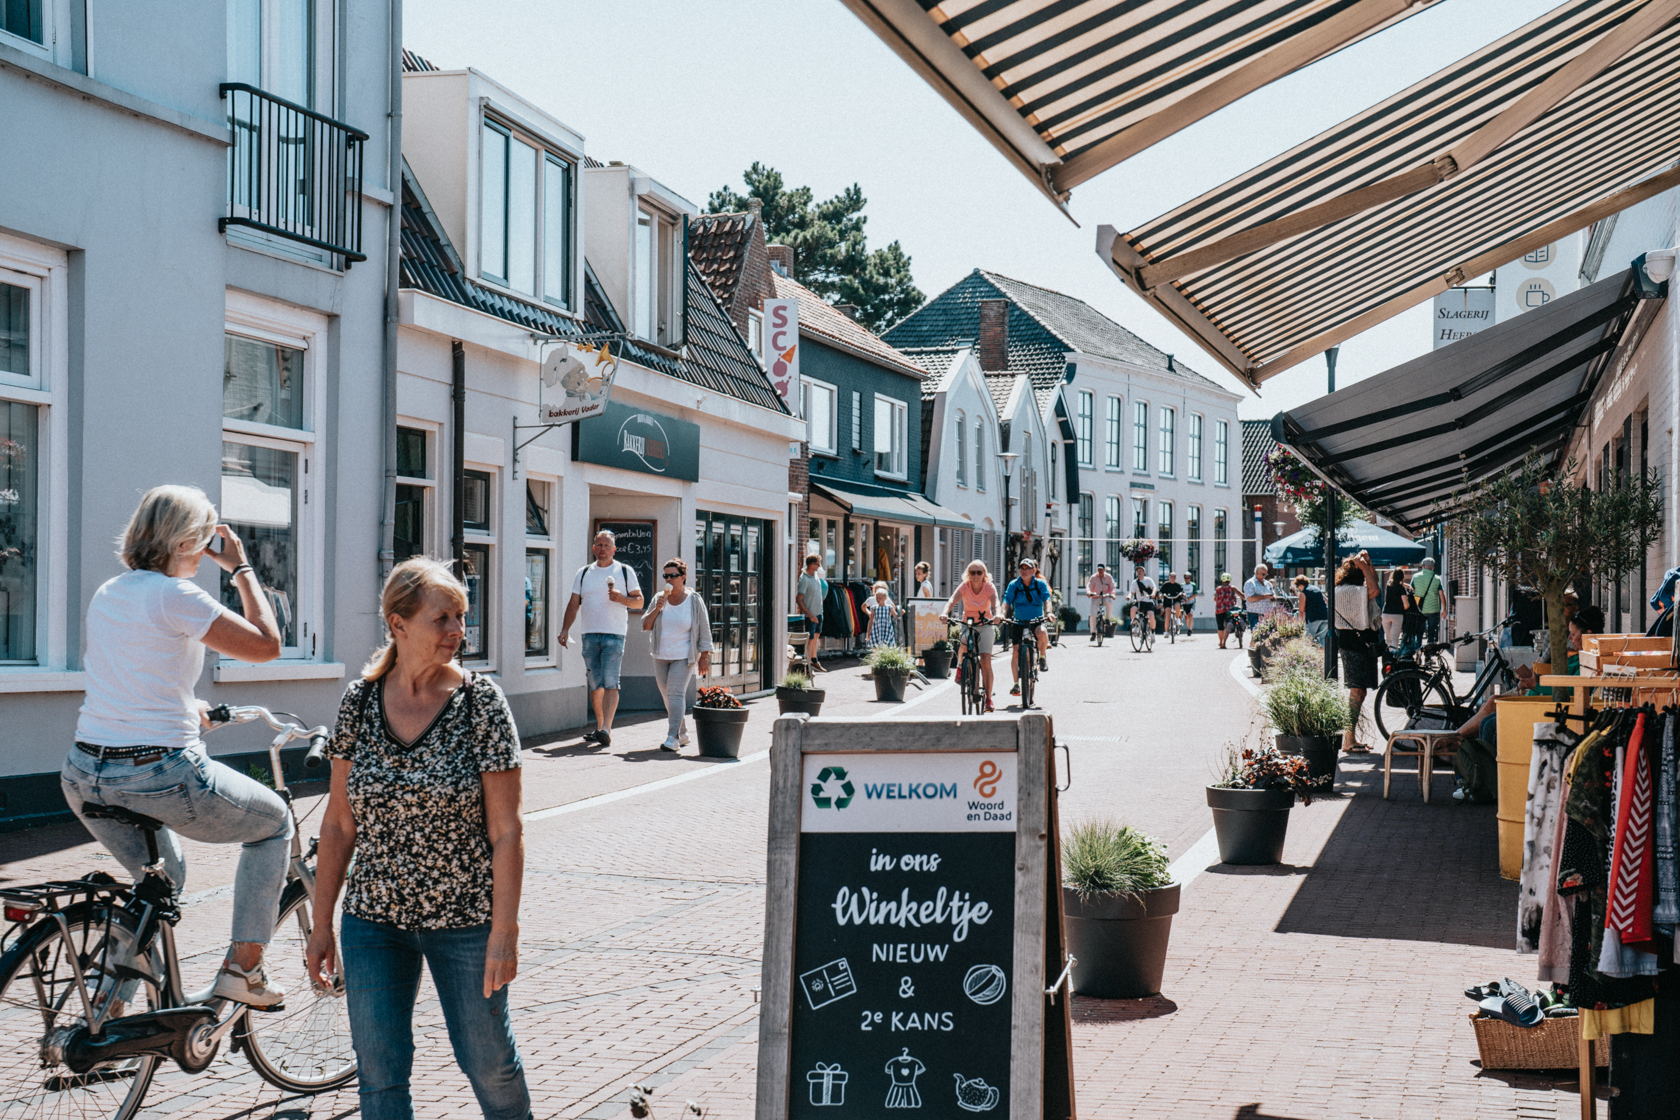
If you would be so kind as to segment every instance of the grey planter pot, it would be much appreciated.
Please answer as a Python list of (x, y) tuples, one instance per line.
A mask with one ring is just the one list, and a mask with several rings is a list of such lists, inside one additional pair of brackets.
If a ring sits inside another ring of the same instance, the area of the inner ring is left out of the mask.
[(826, 689), (794, 689), (777, 686), (776, 693), (780, 714), (806, 714), (813, 717), (818, 716), (826, 696)]
[(1206, 790), (1207, 802), (1212, 812), (1221, 862), (1234, 865), (1271, 865), (1281, 861), (1290, 812), (1296, 798), (1291, 791), (1231, 789), (1208, 786)]
[(1267, 661), (1265, 656), (1251, 645), (1248, 653), (1254, 677), (1259, 678), (1263, 676)]
[(955, 651), (947, 650), (930, 650), (923, 651), (922, 657), (924, 675), (931, 679), (946, 679), (949, 675)]
[(1284, 754), (1300, 757), (1306, 760), (1314, 789), (1332, 790), (1336, 779), (1339, 755), (1339, 737), (1288, 736), (1279, 734), (1274, 737), (1279, 751)]
[(1109, 999), (1135, 999), (1159, 994), (1169, 940), (1172, 917), (1180, 907), (1180, 885), (1172, 885), (1132, 895), (1115, 893), (1093, 894), (1083, 898), (1071, 888), (1063, 887), (1069, 953), (1078, 959), (1072, 974), (1072, 990), (1081, 995)]
[(882, 670), (875, 670), (872, 675), (878, 701), (904, 701), (909, 677), (907, 672), (890, 673)]
[(750, 713), (747, 709), (721, 709), (696, 707), (691, 711), (695, 721), (698, 753), (704, 757), (735, 759), (739, 757), (740, 745)]

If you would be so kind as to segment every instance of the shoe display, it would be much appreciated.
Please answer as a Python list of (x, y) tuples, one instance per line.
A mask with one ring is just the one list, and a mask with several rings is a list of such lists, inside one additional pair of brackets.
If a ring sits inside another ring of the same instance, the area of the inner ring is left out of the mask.
[(253, 970), (247, 971), (225, 960), (211, 991), (211, 998), (229, 999), (259, 1009), (275, 1009), (283, 1004), (285, 993), (280, 986), (269, 981), (261, 962)]

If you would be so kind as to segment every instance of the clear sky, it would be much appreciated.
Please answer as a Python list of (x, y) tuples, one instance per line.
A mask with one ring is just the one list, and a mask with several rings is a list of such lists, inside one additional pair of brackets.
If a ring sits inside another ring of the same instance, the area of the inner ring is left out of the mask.
[[(505, 83), (584, 134), (591, 156), (630, 162), (699, 205), (725, 182), (741, 188), (741, 172), (757, 159), (826, 197), (855, 182), (865, 193), (871, 246), (898, 240), (912, 257), (915, 282), (931, 297), (979, 266), (1077, 296), (1144, 338), (1232, 388), (1239, 388), (1199, 347), (1120, 284), (1094, 252), (1097, 225), (1131, 229), (1426, 76), (1557, 6), (1558, 0), (1449, 0), (1242, 100), (1074, 190), (1072, 224), (837, 0), (478, 0), (404, 0), (405, 45), (443, 68), (473, 67)], [(1342, 345), (1337, 373), (1342, 387), (1415, 356), (1430, 346), (1427, 303)], [(1245, 391), (1240, 414), (1256, 419), (1313, 399), (1324, 391), (1324, 364), (1314, 360), (1269, 380), (1261, 397)]]

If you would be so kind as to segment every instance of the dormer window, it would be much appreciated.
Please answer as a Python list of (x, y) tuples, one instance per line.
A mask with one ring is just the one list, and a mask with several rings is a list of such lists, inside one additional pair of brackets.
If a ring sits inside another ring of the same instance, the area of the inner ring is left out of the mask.
[(480, 274), (484, 279), (529, 297), (570, 309), (572, 305), (572, 163), (545, 148), (538, 140), (498, 121), (486, 119), (482, 128)]
[(680, 219), (644, 204), (637, 207), (633, 251), (632, 303), (632, 324), (636, 336), (653, 343), (673, 348), (680, 347), (683, 341), (682, 306), (682, 273), (680, 257), (682, 251), (683, 229)]

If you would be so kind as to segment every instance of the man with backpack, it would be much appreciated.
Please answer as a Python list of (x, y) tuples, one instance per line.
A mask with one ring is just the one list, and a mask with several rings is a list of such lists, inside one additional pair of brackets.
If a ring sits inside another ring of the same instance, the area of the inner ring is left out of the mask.
[(620, 676), (629, 610), (643, 607), (643, 595), (633, 569), (615, 559), (617, 538), (605, 528), (597, 533), (591, 546), (595, 560), (577, 572), (559, 636), (560, 645), (569, 646), (569, 632), (581, 609), (583, 632), (582, 651), (591, 703), (597, 722), (597, 730), (585, 738), (610, 747), (610, 733), (619, 698)]
[[(1023, 558), (1019, 565), (1019, 575), (1008, 583), (1002, 596), (1004, 616), (1015, 623), (1016, 641), (1025, 641), (1029, 623), (1042, 622), (1045, 608), (1051, 599), (1051, 592), (1046, 582), (1038, 577), (1036, 563), (1029, 558)], [(1029, 629), (1035, 630), (1040, 672), (1047, 672), (1048, 636), (1043, 624)], [(1019, 672), (1016, 657), (1010, 657), (1012, 677), (1016, 680), (1010, 694), (1020, 695)]]
[(1435, 571), (1435, 559), (1426, 557), (1421, 563), (1421, 569), (1412, 581), (1412, 589), (1423, 615), (1425, 641), (1432, 643), (1438, 641), (1442, 608), (1442, 583)]

